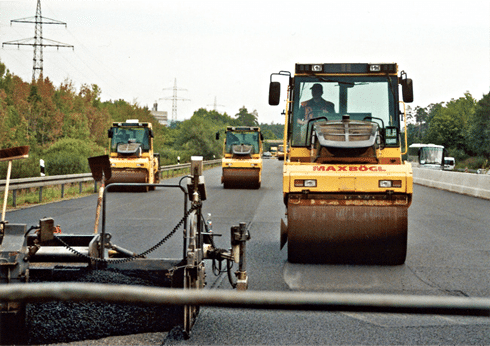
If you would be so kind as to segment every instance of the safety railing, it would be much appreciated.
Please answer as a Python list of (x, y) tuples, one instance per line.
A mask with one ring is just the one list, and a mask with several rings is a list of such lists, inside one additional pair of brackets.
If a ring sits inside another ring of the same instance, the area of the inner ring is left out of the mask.
[(413, 167), (413, 183), (436, 188), (461, 194), (464, 194), (479, 198), (490, 199), (490, 175), (486, 174), (472, 174), (450, 171), (435, 170)]
[[(59, 175), (54, 176), (36, 177), (16, 179), (10, 179), (9, 187), (9, 191), (12, 191), (12, 206), (15, 207), (17, 206), (16, 200), (17, 192), (24, 189), (37, 188), (39, 192), (39, 201), (41, 204), (43, 197), (43, 188), (49, 186), (57, 186), (61, 185), (61, 198), (64, 198), (65, 192), (65, 185), (68, 184), (79, 183), (79, 193), (82, 193), (82, 184), (86, 182), (94, 182), (94, 192), (97, 192), (97, 183), (93, 178), (91, 173), (83, 173), (81, 174)], [(175, 165), (161, 166), (160, 169), (161, 178), (164, 179), (176, 176), (188, 174), (190, 170), (190, 163), (184, 163)], [(221, 163), (221, 159), (203, 161), (204, 166), (209, 168), (217, 165)], [(0, 192), (5, 191), (6, 180), (0, 180)]]

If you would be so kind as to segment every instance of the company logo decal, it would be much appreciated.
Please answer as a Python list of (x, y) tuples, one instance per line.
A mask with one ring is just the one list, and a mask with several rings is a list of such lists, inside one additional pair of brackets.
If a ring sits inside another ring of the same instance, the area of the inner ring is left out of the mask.
[(378, 172), (382, 172), (386, 171), (383, 167), (379, 166), (368, 166), (364, 165), (356, 166), (323, 166), (317, 165), (319, 166), (313, 166), (313, 171), (326, 171), (339, 172), (343, 171), (345, 172), (349, 171), (354, 172), (358, 171), (361, 172), (369, 171)]

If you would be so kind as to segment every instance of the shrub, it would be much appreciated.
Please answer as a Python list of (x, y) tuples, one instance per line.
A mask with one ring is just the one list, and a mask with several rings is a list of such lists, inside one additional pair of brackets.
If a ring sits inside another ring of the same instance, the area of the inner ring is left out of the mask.
[(58, 175), (69, 174), (86, 173), (90, 172), (88, 161), (88, 157), (103, 155), (105, 150), (94, 143), (86, 140), (70, 139), (66, 138), (59, 141), (54, 144), (44, 152), (44, 159), (46, 167), (46, 175)]

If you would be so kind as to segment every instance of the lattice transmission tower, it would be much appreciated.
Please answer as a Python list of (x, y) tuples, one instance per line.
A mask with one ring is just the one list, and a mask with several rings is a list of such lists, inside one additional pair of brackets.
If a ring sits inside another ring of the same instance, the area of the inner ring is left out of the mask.
[(33, 46), (34, 50), (33, 65), (32, 80), (37, 80), (43, 73), (43, 47), (70, 48), (74, 49), (74, 46), (51, 40), (43, 37), (42, 25), (46, 24), (63, 25), (67, 28), (67, 23), (41, 16), (41, 0), (37, 0), (36, 17), (31, 17), (11, 20), (11, 23), (26, 23), (35, 24), (35, 33), (33, 38), (23, 39), (15, 41), (3, 42), (2, 47), (5, 45), (15, 45), (19, 47), (22, 46)]
[[(215, 111), (217, 111), (217, 108), (220, 107), (224, 107), (224, 105), (218, 104), (217, 101), (217, 97), (215, 96), (214, 100), (213, 109)], [(210, 106), (212, 105), (207, 105)]]
[(181, 89), (177, 88), (177, 82), (175, 77), (174, 82), (174, 84), (173, 88), (165, 88), (162, 90), (173, 90), (173, 95), (170, 97), (161, 98), (161, 100), (172, 100), (172, 114), (171, 121), (176, 123), (177, 119), (177, 101), (190, 101), (190, 99), (180, 98), (177, 96), (178, 91), (188, 91), (185, 89)]

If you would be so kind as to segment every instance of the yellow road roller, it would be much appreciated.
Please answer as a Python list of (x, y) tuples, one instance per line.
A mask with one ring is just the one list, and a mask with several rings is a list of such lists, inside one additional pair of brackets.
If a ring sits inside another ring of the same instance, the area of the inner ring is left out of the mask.
[[(160, 170), (159, 172), (160, 161), (159, 154), (153, 152), (153, 139), (154, 135), (151, 123), (144, 122), (140, 122), (136, 119), (131, 119), (121, 123), (115, 121), (107, 133), (110, 140), (110, 155), (111, 177), (105, 184), (116, 183), (146, 183), (155, 184), (160, 182)], [(146, 191), (148, 187), (142, 188)]]
[(287, 78), (287, 99), (286, 103), (284, 147), (290, 148), (285, 157), (283, 172), (283, 197), (286, 208), (286, 217), (281, 220), (281, 248), (288, 243), (288, 261), (293, 263), (362, 264), (378, 264), (397, 265), (405, 263), (407, 251), (407, 213), (412, 200), (413, 180), (411, 165), (402, 160), (402, 136), (406, 147), (407, 137), (406, 127), (403, 135), (401, 126), (405, 109), (405, 102), (413, 102), (412, 81), (403, 70), (399, 73), (397, 63), (371, 64), (367, 63), (341, 64), (337, 63), (296, 64), (294, 75), (286, 71), (271, 74), (269, 94), (269, 105), (279, 105), (281, 96), (281, 79)]
[[(221, 181), (225, 188), (245, 188), (258, 189), (261, 185), (262, 161), (262, 144), (263, 138), (259, 127), (237, 126), (228, 126), (225, 133), (224, 146), (222, 164), (222, 177)], [(216, 133), (216, 139), (219, 139), (219, 133)]]

